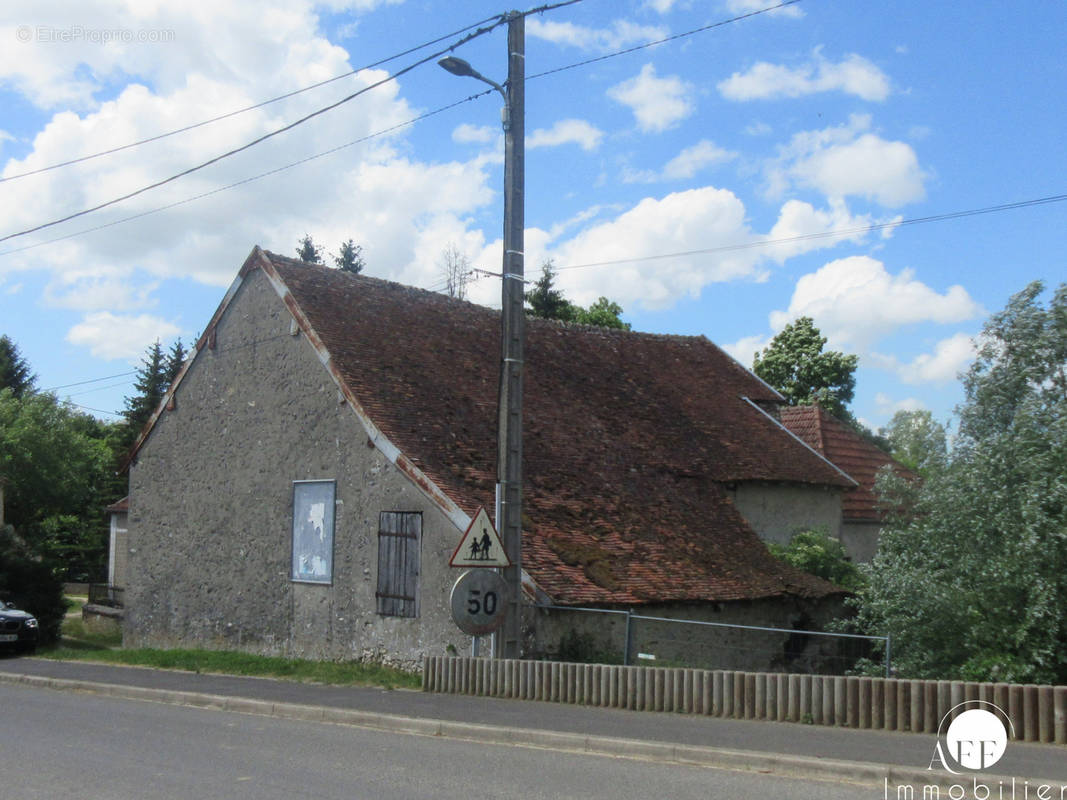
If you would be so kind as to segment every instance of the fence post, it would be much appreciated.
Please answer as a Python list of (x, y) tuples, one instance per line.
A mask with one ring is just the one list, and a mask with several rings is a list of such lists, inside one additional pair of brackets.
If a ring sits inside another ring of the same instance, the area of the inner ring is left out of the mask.
[(624, 666), (629, 666), (632, 630), (632, 619), (633, 611), (632, 608), (627, 610), (626, 615), (625, 642), (624, 647), (623, 662)]
[(886, 635), (885, 654), (885, 665), (886, 677), (887, 679), (892, 677), (891, 662), (891, 635)]

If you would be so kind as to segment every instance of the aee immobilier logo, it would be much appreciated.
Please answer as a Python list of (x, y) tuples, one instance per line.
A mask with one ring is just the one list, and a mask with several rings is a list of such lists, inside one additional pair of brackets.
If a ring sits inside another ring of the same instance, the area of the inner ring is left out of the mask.
[(973, 700), (955, 705), (941, 719), (927, 771), (934, 772), (943, 770), (959, 778), (948, 786), (942, 781), (921, 784), (901, 783), (890, 789), (888, 777), (885, 781), (884, 800), (1045, 800), (1067, 800), (1067, 785), (1032, 781), (1027, 779), (1005, 778), (990, 779), (984, 775), (999, 762), (1007, 750), (1009, 739), (1015, 738), (1014, 726), (1009, 716), (999, 706), (986, 701)]

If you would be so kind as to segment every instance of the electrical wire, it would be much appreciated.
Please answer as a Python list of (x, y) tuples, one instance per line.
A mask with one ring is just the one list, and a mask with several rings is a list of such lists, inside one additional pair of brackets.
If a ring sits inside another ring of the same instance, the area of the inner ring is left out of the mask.
[[(445, 52), (449, 52), (472, 39), (489, 32), (505, 22), (510, 15), (498, 15), (476, 24), (481, 25), (488, 21), (496, 20), (490, 28), (481, 27), (448, 48), (425, 58), (387, 78), (293, 123), (216, 158), (171, 177), (111, 201), (52, 222), (2, 237), (1, 242), (53, 226), (118, 203), (170, 182), (251, 147), (271, 137), (294, 127), (408, 71)], [(115, 221), (44, 241), (25, 247), (1, 251), (0, 256), (9, 255), (107, 228), (189, 203), (310, 161), (373, 137), (379, 133), (364, 138), (235, 183), (189, 198)], [(529, 76), (526, 80), (531, 80), (629, 53), (719, 27), (801, 2), (801, 0), (785, 0), (785, 2), (651, 42)], [(421, 120), (459, 104), (489, 94), (488, 90), (386, 130), (387, 132)], [(565, 0), (558, 3), (544, 5), (521, 13), (523, 17), (579, 3), (584, 0)], [(448, 36), (444, 36), (430, 42), (435, 44)], [(460, 30), (464, 32), (470, 30), (473, 25)], [(403, 54), (429, 46), (424, 45)], [(327, 83), (345, 76), (322, 82)]]
[(346, 78), (365, 70), (377, 67), (483, 25), (496, 19), (499, 15), (495, 15), (409, 49), (339, 75), (281, 95), (192, 124), (130, 143), (47, 166), (5, 177), (0, 177), (0, 183), (7, 182), (95, 159), (107, 155), (119, 152), (186, 132), (251, 111), (255, 110)]
[(738, 22), (742, 20), (764, 14), (799, 3), (802, 0), (786, 0), (776, 5), (743, 14), (724, 20), (646, 43), (621, 50), (527, 76), (526, 81), (534, 80), (543, 77), (645, 49), (658, 45)]
[(85, 215), (111, 206), (172, 182), (253, 147), (267, 140), (290, 130), (310, 120), (336, 108), (369, 91), (391, 81), (436, 58), (452, 51), (466, 43), (493, 30), (505, 21), (502, 17), (488, 27), (481, 27), (447, 47), (421, 59), (333, 103), (321, 108), (290, 123), (198, 165), (114, 199), (50, 222), (0, 237), (0, 242), (6, 241), (66, 222)]
[(86, 234), (102, 230), (168, 210), (259, 180), (384, 135), (414, 124), (420, 121), (492, 93), (494, 89), (487, 89), (482, 91), (395, 125), (330, 149), (221, 187), (162, 206), (116, 220), (32, 244), (0, 252), (0, 257), (26, 251)]
[(744, 250), (797, 242), (830, 238), (841, 238), (904, 226), (951, 220), (1067, 201), (1067, 193), (986, 207), (873, 224), (865, 226), (846, 228), (774, 239), (765, 239), (749, 242), (683, 251), (554, 267), (558, 271), (623, 264)]
[(137, 370), (132, 370), (127, 372), (77, 382), (53, 387), (42, 390), (46, 393), (57, 391), (60, 389), (75, 387), (117, 378), (137, 374)]

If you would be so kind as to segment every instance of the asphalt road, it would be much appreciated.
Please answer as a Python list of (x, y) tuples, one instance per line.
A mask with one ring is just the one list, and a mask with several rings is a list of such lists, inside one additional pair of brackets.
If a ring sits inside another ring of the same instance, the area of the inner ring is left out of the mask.
[(793, 800), (873, 800), (883, 795), (879, 788), (797, 780), (749, 773), (560, 752), (527, 747), (480, 744), (436, 737), (389, 733), (354, 727), (296, 721), (6, 685), (0, 687), (0, 797), (11, 800), (51, 800), (68, 796), (86, 800), (161, 800), (197, 798), (349, 800), (403, 798), (479, 798), (580, 798), (584, 800), (630, 798), (789, 798)]

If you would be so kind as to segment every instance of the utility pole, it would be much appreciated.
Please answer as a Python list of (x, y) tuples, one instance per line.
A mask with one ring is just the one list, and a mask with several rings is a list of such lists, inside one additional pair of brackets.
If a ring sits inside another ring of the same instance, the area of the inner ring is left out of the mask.
[(504, 578), (509, 590), (508, 608), (504, 624), (495, 637), (497, 657), (517, 658), (521, 656), (522, 556), (522, 417), (524, 338), (524, 92), (525, 68), (524, 15), (512, 11), (508, 26), (508, 69), (505, 129), (504, 205), (502, 300), (502, 357), (500, 379), (498, 445), (498, 493), (500, 500), (500, 517), (498, 525), (511, 566), (504, 568)]
[(508, 13), (508, 79), (504, 87), (474, 70), (468, 62), (453, 56), (442, 58), (437, 64), (452, 74), (477, 79), (492, 86), (504, 99), (502, 118), (505, 142), (501, 334), (501, 358), (498, 413), (497, 512), (496, 526), (511, 566), (502, 569), (508, 594), (504, 624), (494, 635), (494, 656), (498, 658), (519, 658), (521, 654), (522, 555), (522, 411), (524, 343), (524, 92), (525, 68), (524, 15), (516, 10)]

